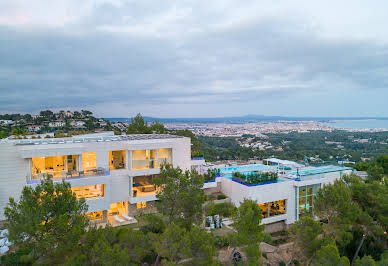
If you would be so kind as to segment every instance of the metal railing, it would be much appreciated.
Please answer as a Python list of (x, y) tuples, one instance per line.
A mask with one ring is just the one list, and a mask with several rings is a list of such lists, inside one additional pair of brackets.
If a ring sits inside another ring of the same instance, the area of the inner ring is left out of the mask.
[(27, 184), (33, 184), (40, 183), (40, 180), (50, 177), (54, 180), (68, 179), (85, 178), (85, 177), (102, 176), (109, 175), (110, 173), (109, 169), (101, 168), (103, 167), (97, 167), (99, 168), (94, 168), (88, 169), (84, 171), (78, 171), (74, 170), (70, 171), (50, 171), (42, 173), (32, 174), (31, 175), (31, 179), (27, 178)]

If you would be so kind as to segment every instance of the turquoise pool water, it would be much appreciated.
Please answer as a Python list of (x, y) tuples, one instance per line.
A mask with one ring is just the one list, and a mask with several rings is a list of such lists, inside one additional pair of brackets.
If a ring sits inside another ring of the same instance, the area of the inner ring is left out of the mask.
[(252, 164), (250, 165), (244, 165), (234, 166), (219, 168), (220, 170), (221, 176), (231, 179), (232, 177), (232, 173), (235, 172), (242, 172), (245, 174), (247, 174), (256, 171), (262, 171), (270, 169), (272, 167), (261, 164)]
[(315, 175), (328, 173), (335, 172), (339, 172), (347, 170), (351, 170), (353, 169), (348, 167), (344, 167), (338, 166), (330, 165), (328, 166), (324, 166), (307, 169), (301, 170), (298, 171), (300, 172), (294, 171), (289, 174), (291, 176), (298, 176), (298, 173), (300, 177), (306, 176), (310, 176)]

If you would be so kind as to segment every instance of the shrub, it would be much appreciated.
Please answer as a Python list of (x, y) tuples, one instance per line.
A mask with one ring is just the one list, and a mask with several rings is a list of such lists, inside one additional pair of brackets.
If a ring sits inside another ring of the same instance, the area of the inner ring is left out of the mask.
[(215, 198), (216, 197), (212, 194), (211, 194), (207, 196), (207, 198), (210, 202), (210, 200), (214, 200)]
[(224, 217), (231, 217), (234, 212), (236, 208), (230, 203), (219, 203), (217, 204), (212, 203), (208, 204), (205, 211), (207, 217), (208, 216), (213, 216), (218, 214)]
[(267, 258), (268, 260), (267, 253), (263, 253), (262, 255), (266, 260)]
[(228, 247), (230, 244), (229, 239), (227, 237), (221, 236), (215, 236), (215, 246), (218, 248)]
[(25, 248), (20, 248), (20, 249), (14, 252), (8, 254), (1, 257), (1, 265), (25, 265), (23, 264), (30, 265), (34, 261), (33, 257), (30, 254), (32, 250), (33, 249)]
[(286, 263), (284, 261), (280, 261), (279, 264), (279, 266), (286, 266)]
[(227, 199), (226, 198), (226, 196), (222, 194), (217, 196), (217, 200)]
[(166, 226), (164, 221), (162, 217), (158, 215), (152, 214), (145, 214), (143, 215), (145, 222), (146, 220), (146, 225), (143, 226), (139, 229), (145, 234), (149, 232), (155, 233), (159, 233), (158, 234), (163, 232)]
[(292, 262), (295, 266), (300, 266), (300, 262), (296, 259), (293, 259)]
[(264, 242), (268, 244), (272, 244), (273, 242), (272, 238), (270, 234), (264, 233), (263, 239), (263, 243)]

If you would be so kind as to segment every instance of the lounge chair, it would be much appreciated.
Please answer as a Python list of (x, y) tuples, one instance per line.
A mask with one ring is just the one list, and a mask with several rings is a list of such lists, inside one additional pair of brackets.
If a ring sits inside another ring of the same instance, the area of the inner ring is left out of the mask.
[(135, 220), (134, 217), (131, 217), (125, 214), (122, 214), (122, 217), (129, 221), (134, 221)]
[(2, 238), (4, 239), (0, 239), (0, 247), (1, 247), (5, 246), (5, 244), (8, 239), (6, 238)]
[(120, 223), (124, 222), (125, 220), (120, 218), (118, 215), (115, 215), (113, 216), (116, 221)]
[(9, 233), (8, 229), (3, 229), (5, 230), (0, 230), (0, 237), (7, 237), (8, 235), (8, 231)]
[(4, 247), (0, 247), (0, 255), (7, 253), (9, 250), (8, 246), (2, 246)]

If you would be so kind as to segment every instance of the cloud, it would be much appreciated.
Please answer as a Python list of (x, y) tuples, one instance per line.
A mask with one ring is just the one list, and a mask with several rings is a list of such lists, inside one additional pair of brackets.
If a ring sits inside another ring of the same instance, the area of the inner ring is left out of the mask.
[[(284, 1), (280, 3), (256, 1), (206, 1), (138, 1), (59, 1), (52, 4), (41, 1), (17, 1), (0, 1), (0, 99), (1, 111), (36, 112), (43, 108), (64, 109), (90, 108), (100, 116), (129, 116), (141, 111), (146, 115), (169, 116), (208, 116), (237, 115), (251, 113), (281, 115), (388, 115), (388, 110), (381, 99), (387, 98), (388, 39), (384, 33), (388, 20), (383, 11), (388, 6), (383, 2), (366, 3), (362, 1), (334, 2)], [(377, 98), (370, 102), (365, 102), (365, 96)]]

